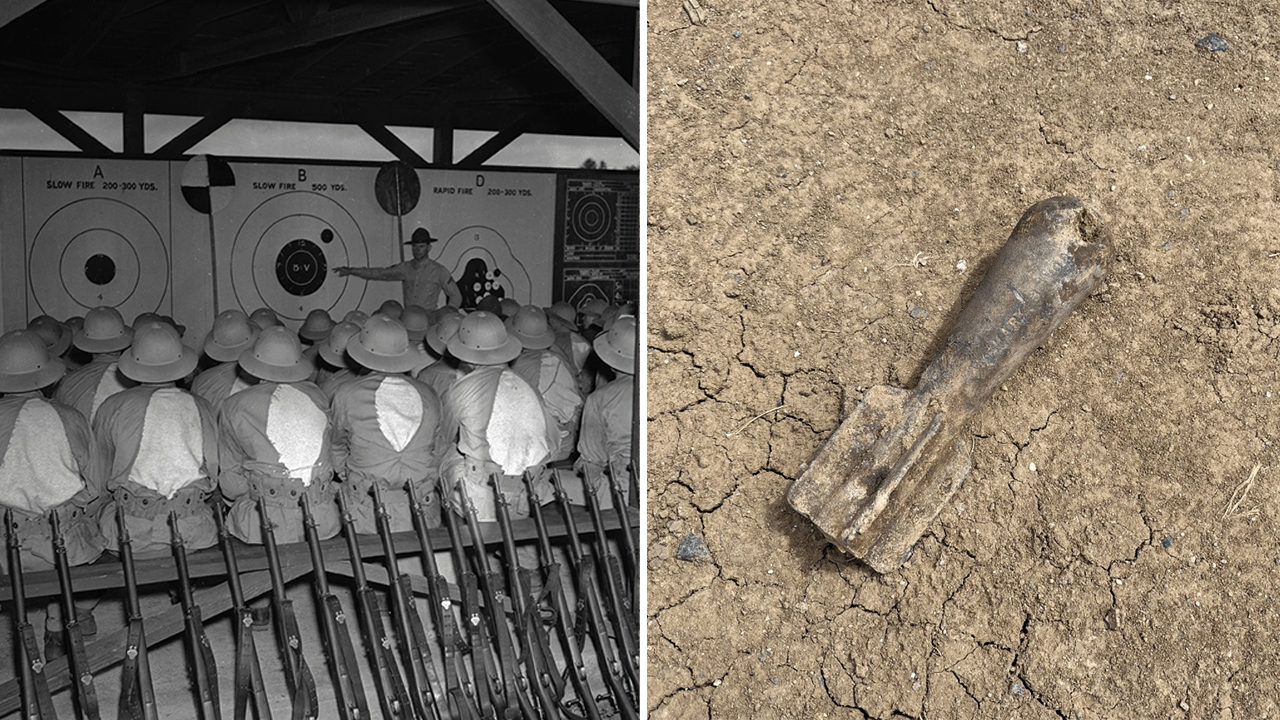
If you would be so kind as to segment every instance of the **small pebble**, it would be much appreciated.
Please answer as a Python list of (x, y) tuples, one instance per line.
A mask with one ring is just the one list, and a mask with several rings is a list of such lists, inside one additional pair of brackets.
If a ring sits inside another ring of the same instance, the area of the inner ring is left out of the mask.
[(1010, 691), (1013, 695), (1018, 696), (1023, 695), (1026, 691), (1025, 687), (1021, 683), (1017, 681), (1010, 682)]
[(740, 38), (742, 34), (741, 31), (734, 31), (733, 36), (736, 40), (736, 38)]
[(681, 541), (676, 553), (676, 558), (689, 562), (710, 557), (710, 555), (704, 541), (700, 536), (690, 533), (685, 536)]
[(1174, 541), (1171, 536), (1166, 536), (1161, 540), (1161, 544), (1163, 548), (1168, 549), (1172, 546)]
[(1210, 33), (1196, 42), (1195, 46), (1199, 48), (1204, 48), (1211, 52), (1219, 52), (1229, 50), (1229, 43), (1218, 33)]
[(750, 93), (746, 93), (744, 96), (745, 99), (749, 101), (752, 100), (752, 96)]
[(956, 266), (957, 270), (962, 271), (966, 270), (967, 266), (966, 260), (960, 260)]
[(921, 307), (915, 306), (910, 310), (909, 315), (914, 319), (922, 319), (928, 316), (928, 311)]

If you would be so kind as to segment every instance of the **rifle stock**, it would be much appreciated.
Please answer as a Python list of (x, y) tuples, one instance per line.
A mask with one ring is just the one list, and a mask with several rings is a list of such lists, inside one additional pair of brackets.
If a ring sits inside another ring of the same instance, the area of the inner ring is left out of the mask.
[(22, 717), (26, 720), (52, 720), (56, 717), (42, 659), (37, 645), (33, 628), (28, 620), (25, 602), (25, 589), (21, 559), (21, 545), (12, 509), (6, 509), (4, 519), (6, 530), (10, 581), (15, 612), (16, 646), (18, 677), (22, 701)]
[(425, 630), (415, 604), (408, 575), (400, 572), (390, 525), (389, 515), (383, 503), (379, 484), (375, 481), (372, 486), (377, 522), (377, 529), (384, 552), (384, 558), (390, 582), (389, 589), (397, 633), (406, 666), (412, 670), (408, 674), (413, 702), (418, 713), (424, 717), (429, 715), (434, 720), (442, 720), (439, 696), (436, 689), (440, 687), (430, 648), (427, 644)]
[(68, 650), (70, 675), (73, 679), (74, 697), (78, 715), (94, 720), (100, 720), (99, 705), (91, 667), (87, 659), (82, 632), (75, 605), (65, 541), (61, 531), (59, 514), (54, 510), (50, 514), (55, 565), (59, 581), (61, 605)]
[(125, 583), (128, 626), (128, 638), (122, 672), (122, 688), (118, 706), (118, 717), (123, 718), (150, 720), (157, 720), (158, 716), (152, 675), (149, 662), (149, 654), (139, 596), (131, 540), (122, 504), (117, 504), (117, 522), (119, 533), (119, 545)]
[(414, 486), (412, 482), (406, 485), (416, 533), (428, 578), (429, 600), (442, 651), (446, 685), (455, 716), (467, 720), (475, 720), (480, 713), (475, 705), (475, 687), (468, 679), (459, 654), (457, 644), (462, 642), (461, 633), (455, 622), (447, 582), (439, 571), (429, 534), (425, 508), (418, 498)]
[[(587, 681), (585, 665), (574, 629), (570, 625), (569, 615), (563, 589), (560, 584), (560, 566), (555, 560), (541, 508), (541, 503), (530, 477), (525, 474), (524, 481), (528, 490), (531, 515), (534, 519), (538, 542), (539, 553), (543, 561), (542, 569), (544, 585), (552, 588), (550, 595), (556, 619), (556, 626), (563, 650), (571, 665), (569, 674), (570, 680), (589, 720), (601, 720), (600, 712)], [(585, 614), (586, 597), (579, 593), (577, 608), (580, 614)]]
[(313, 571), (313, 584), (321, 620), (321, 627), (332, 670), (336, 703), (342, 720), (364, 720), (369, 717), (369, 710), (346, 621), (346, 616), (338, 598), (330, 589), (322, 555), (317, 526), (307, 497), (304, 493), (300, 499), (306, 541), (309, 547)]
[(291, 692), (292, 720), (315, 720), (318, 703), (314, 678), (303, 656), (300, 636), (292, 600), (287, 597), (273, 526), (268, 515), (265, 498), (260, 495), (257, 501), (261, 531), (271, 581), (273, 616), (283, 655), (286, 681)]
[(596, 539), (594, 545), (597, 564), (605, 575), (606, 598), (610, 604), (610, 613), (619, 642), (625, 669), (638, 696), (639, 681), (638, 628), (638, 613), (634, 613), (630, 600), (630, 590), (624, 577), (621, 564), (609, 544), (599, 500), (588, 482), (585, 488), (585, 495)]
[(227, 529), (221, 512), (215, 510), (214, 516), (218, 531), (220, 547), (228, 573), (228, 583), (235, 615), (236, 649), (234, 672), (233, 720), (245, 720), (251, 697), (257, 720), (271, 720), (271, 713), (265, 690), (252, 627), (253, 620), (251, 611), (244, 599), (237, 559), (231, 537)]
[(343, 494), (339, 492), (338, 497), (348, 552), (356, 587), (356, 600), (370, 663), (374, 671), (375, 688), (384, 717), (390, 719), (405, 717), (412, 714), (411, 704), (390, 650), (391, 642), (380, 617), (376, 595), (367, 582), (353, 520)]
[(171, 534), (171, 544), (177, 568), (179, 596), (184, 615), (185, 634), (189, 651), (189, 659), (196, 685), (202, 720), (220, 720), (220, 712), (217, 683), (216, 664), (204, 630), (200, 607), (194, 602), (184, 541), (179, 530), (176, 513), (170, 512), (169, 523)]

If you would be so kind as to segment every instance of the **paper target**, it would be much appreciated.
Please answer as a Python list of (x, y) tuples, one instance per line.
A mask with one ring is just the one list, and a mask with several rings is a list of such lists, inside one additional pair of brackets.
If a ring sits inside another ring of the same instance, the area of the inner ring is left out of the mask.
[(568, 231), (580, 242), (594, 243), (606, 238), (612, 239), (614, 232), (616, 198), (603, 196), (598, 194), (579, 195), (574, 201), (570, 210)]
[(584, 304), (593, 299), (600, 299), (612, 305), (616, 282), (609, 280), (596, 279), (598, 280), (575, 283), (576, 287), (565, 287), (569, 292), (568, 301), (576, 308), (581, 309)]
[(42, 313), (64, 316), (67, 298), (84, 310), (100, 306), (116, 307), (126, 317), (159, 309), (167, 290), (169, 274), (169, 255), (160, 233), (153, 223), (137, 209), (121, 201), (105, 198), (87, 198), (66, 204), (51, 215), (36, 233), (30, 249), (28, 278), (52, 279), (31, 283), (31, 292)]
[(266, 306), (283, 318), (302, 321), (311, 310), (319, 308), (338, 316), (358, 307), (363, 296), (365, 283), (355, 283), (331, 274), (329, 269), (336, 266), (367, 266), (369, 254), (366, 240), (357, 222), (348, 211), (331, 198), (314, 192), (298, 191), (277, 195), (263, 202), (251, 212), (237, 233), (233, 244), (231, 263), (233, 291), (241, 307), (247, 311)]
[(494, 229), (484, 226), (469, 226), (455, 232), (444, 244), (439, 262), (451, 269), (451, 275), (457, 280), (462, 296), (463, 307), (474, 307), (485, 295), (512, 298), (524, 304), (531, 301), (532, 284), (528, 271), (515, 256), (505, 238)]
[(205, 215), (225, 209), (231, 202), (235, 187), (235, 176), (229, 164), (220, 158), (203, 155), (197, 155), (187, 162), (183, 169), (181, 180), (181, 189), (184, 198), (193, 209)]

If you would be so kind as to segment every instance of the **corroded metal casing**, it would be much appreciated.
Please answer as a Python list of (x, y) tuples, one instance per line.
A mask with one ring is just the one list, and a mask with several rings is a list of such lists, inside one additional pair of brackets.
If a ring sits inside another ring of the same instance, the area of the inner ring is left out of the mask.
[(812, 520), (840, 549), (861, 559), (880, 573), (896, 569), (907, 560), (917, 540), (962, 484), (971, 467), (966, 441), (957, 435), (968, 419), (1081, 302), (1102, 284), (1111, 253), (1108, 232), (1098, 211), (1074, 197), (1053, 197), (1029, 207), (959, 317), (940, 354), (926, 367), (915, 390), (881, 386), (871, 388), (851, 415), (845, 419), (791, 489), (787, 498), (794, 509)]

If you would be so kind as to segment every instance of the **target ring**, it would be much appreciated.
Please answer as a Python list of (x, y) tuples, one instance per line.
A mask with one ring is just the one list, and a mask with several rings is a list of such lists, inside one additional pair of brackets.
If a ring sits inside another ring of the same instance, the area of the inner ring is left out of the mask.
[(614, 221), (612, 206), (602, 197), (598, 195), (584, 195), (576, 200), (572, 207), (570, 215), (574, 230), (580, 239), (586, 242), (596, 242), (604, 238), (613, 229)]
[(266, 306), (282, 318), (302, 321), (311, 310), (319, 308), (340, 315), (357, 308), (364, 295), (364, 283), (354, 283), (329, 273), (328, 268), (345, 265), (367, 266), (369, 253), (366, 239), (352, 215), (336, 201), (322, 194), (306, 191), (293, 191), (274, 196), (259, 204), (248, 216), (237, 232), (232, 249), (232, 288), (241, 307), (248, 310)]
[(101, 306), (116, 307), (126, 318), (159, 308), (167, 291), (170, 273), (168, 251), (157, 228), (141, 211), (121, 201), (107, 198), (88, 198), (68, 203), (50, 216), (36, 233), (30, 252), (28, 267), (29, 278), (58, 277), (59, 283), (32, 283), (31, 291), (39, 308), (46, 313), (62, 313), (67, 298), (85, 310)]
[(477, 225), (463, 228), (454, 233), (444, 244), (438, 262), (451, 270), (451, 275), (457, 282), (462, 293), (464, 307), (472, 306), (486, 295), (512, 298), (524, 304), (530, 302), (532, 297), (532, 282), (527, 269), (515, 256), (507, 240), (497, 231), (492, 228)]

